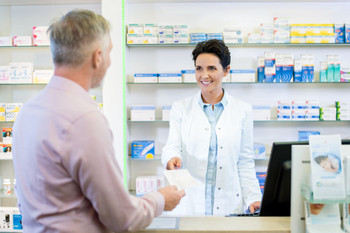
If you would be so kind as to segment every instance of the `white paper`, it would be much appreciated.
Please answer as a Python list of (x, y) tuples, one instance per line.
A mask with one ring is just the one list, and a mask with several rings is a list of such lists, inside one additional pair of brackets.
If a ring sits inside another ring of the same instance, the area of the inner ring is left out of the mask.
[(178, 190), (182, 190), (198, 185), (197, 181), (194, 179), (187, 169), (180, 169), (176, 170), (163, 170), (163, 172), (170, 185), (176, 185), (178, 189)]

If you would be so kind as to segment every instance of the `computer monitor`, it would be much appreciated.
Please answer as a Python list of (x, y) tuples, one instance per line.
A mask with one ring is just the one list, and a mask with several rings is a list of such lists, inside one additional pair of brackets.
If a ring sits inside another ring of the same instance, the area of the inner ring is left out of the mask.
[[(260, 216), (290, 216), (291, 206), (290, 207), (291, 199), (291, 170), (292, 168), (291, 163), (292, 145), (308, 145), (308, 142), (273, 142), (272, 148), (267, 171), (267, 174), (264, 187), (264, 191), (261, 205)], [(342, 144), (350, 144), (350, 140), (342, 140)]]

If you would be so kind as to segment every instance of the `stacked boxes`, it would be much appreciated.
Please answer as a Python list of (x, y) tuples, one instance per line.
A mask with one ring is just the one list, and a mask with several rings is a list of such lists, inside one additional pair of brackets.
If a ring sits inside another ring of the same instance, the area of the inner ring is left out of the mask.
[(223, 34), (221, 33), (207, 33), (207, 40), (215, 39), (218, 40), (222, 40), (223, 42)]
[(305, 116), (306, 110), (305, 111), (306, 106), (305, 105), (305, 101), (292, 101), (291, 104), (292, 109), (291, 112), (291, 119), (294, 120), (305, 120)]
[(340, 66), (340, 56), (338, 55), (327, 55), (327, 82), (340, 82), (341, 77)]
[(2, 147), (0, 151), (1, 154), (1, 152), (6, 153), (11, 153), (12, 151), (12, 139), (13, 137), (12, 132), (12, 128), (3, 128), (2, 131), (2, 139), (3, 137)]
[(290, 27), (291, 43), (335, 43), (335, 41), (334, 24), (292, 24)]
[(274, 31), (273, 33), (274, 43), (290, 43), (290, 32), (289, 23), (288, 19), (278, 18), (274, 18)]
[(350, 120), (350, 102), (342, 101), (336, 101), (336, 120)]
[(336, 108), (334, 107), (323, 107), (321, 108), (320, 109), (320, 118), (319, 116), (320, 121), (335, 120), (336, 120)]
[(260, 27), (261, 43), (274, 43), (274, 30), (273, 25), (267, 24), (261, 24)]
[(320, 82), (327, 82), (327, 62), (320, 62), (320, 66), (319, 79)]
[(43, 46), (50, 45), (50, 40), (47, 31), (49, 27), (47, 26), (35, 26), (37, 27), (33, 27), (33, 45), (36, 46)]
[(0, 103), (0, 117), (1, 117), (0, 119), (3, 119), (2, 115), (3, 117), (3, 108), (5, 108), (5, 121), (15, 121), (16, 117), (17, 117), (18, 113), (23, 105), (22, 103), (5, 103), (7, 104)]
[(23, 231), (22, 220), (22, 216), (20, 213), (19, 209), (15, 207), (1, 207), (0, 212), (0, 231), (3, 232), (21, 232)]
[(302, 54), (301, 57), (301, 65), (302, 69), (301, 76), (301, 82), (313, 82), (314, 80), (314, 55), (310, 54)]
[(348, 67), (342, 67), (341, 70), (341, 82), (350, 82), (350, 68)]
[(320, 116), (320, 105), (319, 101), (315, 101), (307, 100), (305, 106), (306, 111), (305, 112), (305, 120), (319, 120)]
[(152, 192), (157, 192), (159, 188), (160, 188), (162, 187), (162, 183), (160, 178), (156, 176), (137, 176), (136, 179), (136, 195), (138, 196), (142, 196), (147, 193)]
[(265, 76), (265, 82), (274, 82), (275, 80), (276, 71), (275, 64), (275, 53), (271, 52), (265, 52), (264, 56), (265, 62), (265, 66), (264, 70)]
[(278, 101), (277, 112), (277, 120), (291, 120), (291, 102), (289, 101)]
[(343, 24), (334, 24), (335, 41), (335, 43), (345, 43), (345, 25)]
[(244, 42), (244, 38), (241, 29), (233, 28), (224, 28), (223, 37), (225, 43), (242, 43)]
[(182, 43), (188, 43), (188, 25), (167, 25), (147, 24), (128, 24), (127, 44), (155, 44), (159, 43), (163, 44)]
[(207, 34), (205, 33), (190, 33), (190, 43), (194, 43), (196, 44), (200, 42), (208, 40), (207, 39)]
[(5, 121), (6, 119), (6, 109), (5, 111), (6, 107), (6, 104), (4, 103), (0, 103), (0, 121)]

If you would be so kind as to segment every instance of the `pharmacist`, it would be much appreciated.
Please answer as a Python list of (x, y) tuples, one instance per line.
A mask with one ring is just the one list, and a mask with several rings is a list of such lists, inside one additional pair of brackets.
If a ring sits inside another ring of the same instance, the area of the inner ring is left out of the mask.
[(186, 195), (181, 201), (179, 205), (171, 214), (178, 215), (224, 215), (236, 213), (251, 212), (259, 210), (260, 206), (261, 194), (254, 167), (252, 107), (250, 105), (231, 96), (222, 88), (222, 79), (229, 74), (230, 66), (230, 52), (224, 42), (217, 40), (209, 40), (198, 44), (192, 53), (195, 66), (195, 75), (200, 91), (192, 96), (173, 103), (170, 115), (170, 126), (168, 140), (162, 152), (162, 162), (166, 169), (187, 169), (200, 185), (186, 190)]

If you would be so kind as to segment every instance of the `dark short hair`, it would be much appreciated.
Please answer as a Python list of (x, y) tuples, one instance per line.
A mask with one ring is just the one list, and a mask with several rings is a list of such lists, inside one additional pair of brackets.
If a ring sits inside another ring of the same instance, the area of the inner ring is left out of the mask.
[(327, 159), (329, 157), (326, 155), (320, 155), (316, 157), (315, 156), (315, 161), (319, 164), (323, 161)]
[(214, 55), (218, 57), (223, 68), (226, 69), (228, 65), (230, 65), (231, 60), (230, 53), (229, 49), (228, 48), (222, 40), (213, 39), (207, 41), (199, 42), (196, 46), (192, 53), (193, 57), (194, 64), (196, 64), (196, 60), (199, 55), (205, 53), (213, 54)]

